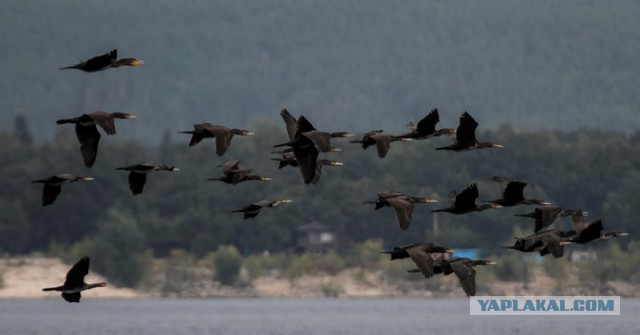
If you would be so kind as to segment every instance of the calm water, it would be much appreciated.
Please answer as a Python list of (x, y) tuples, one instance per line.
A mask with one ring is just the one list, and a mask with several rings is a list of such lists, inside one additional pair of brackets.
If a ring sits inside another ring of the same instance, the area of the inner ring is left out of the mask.
[(109, 300), (87, 299), (78, 304), (69, 304), (61, 300), (22, 301), (0, 300), (0, 335), (25, 334), (108, 335), (219, 334), (340, 334), (344, 335), (367, 334), (401, 335), (406, 334), (445, 334), (449, 335), (490, 334), (640, 334), (640, 299), (622, 299), (622, 316), (493, 317), (485, 316), (469, 316), (469, 304), (467, 299), (446, 300), (442, 299), (227, 299), (205, 300)]

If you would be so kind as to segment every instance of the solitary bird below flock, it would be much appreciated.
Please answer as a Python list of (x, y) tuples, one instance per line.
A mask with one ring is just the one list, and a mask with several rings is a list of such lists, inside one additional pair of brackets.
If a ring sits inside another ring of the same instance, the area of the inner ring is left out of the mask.
[(90, 262), (89, 257), (84, 257), (76, 263), (67, 273), (65, 283), (61, 286), (45, 288), (42, 291), (61, 291), (63, 299), (71, 303), (75, 302), (79, 303), (82, 291), (92, 289), (98, 287), (104, 287), (108, 285), (103, 282), (90, 284), (84, 283), (84, 277), (88, 274)]
[(123, 170), (130, 171), (128, 178), (129, 186), (131, 192), (135, 195), (142, 193), (147, 179), (147, 174), (154, 171), (166, 171), (170, 172), (179, 171), (179, 169), (175, 167), (163, 165), (157, 165), (153, 162), (147, 162), (143, 163), (122, 167), (117, 168), (117, 170)]
[(228, 148), (234, 135), (247, 136), (254, 135), (250, 131), (233, 128), (228, 128), (220, 125), (216, 125), (209, 123), (202, 123), (200, 124), (193, 124), (194, 130), (188, 131), (182, 131), (178, 133), (192, 134), (192, 136), (189, 145), (191, 147), (197, 144), (205, 138), (215, 138), (216, 144), (216, 154), (220, 156), (224, 155)]
[(232, 211), (231, 213), (241, 212), (244, 213), (244, 219), (252, 218), (257, 216), (263, 208), (270, 207), (275, 207), (284, 204), (292, 202), (292, 200), (286, 199), (281, 200), (275, 200), (271, 201), (265, 200), (254, 203), (245, 207), (241, 209)]
[(70, 183), (81, 181), (89, 181), (94, 179), (86, 176), (76, 176), (69, 174), (65, 173), (52, 176), (45, 179), (37, 180), (31, 182), (34, 183), (42, 183), (44, 184), (41, 201), (42, 206), (47, 206), (52, 204), (57, 198), (61, 191), (61, 186), (65, 184)]
[(136, 117), (130, 114), (117, 112), (111, 113), (100, 111), (87, 113), (75, 118), (69, 119), (61, 119), (56, 121), (57, 124), (66, 124), (70, 123), (75, 124), (75, 130), (78, 141), (81, 146), (81, 152), (85, 166), (90, 168), (94, 164), (97, 156), (98, 146), (101, 135), (97, 129), (96, 125), (100, 126), (108, 135), (112, 135), (116, 134), (115, 119), (131, 119)]
[(144, 61), (133, 58), (129, 58), (117, 59), (117, 49), (115, 49), (101, 56), (97, 56), (81, 62), (75, 65), (66, 67), (60, 68), (60, 70), (69, 69), (76, 69), (81, 70), (85, 72), (95, 72), (104, 70), (110, 68), (114, 68), (122, 66), (138, 66), (144, 63)]

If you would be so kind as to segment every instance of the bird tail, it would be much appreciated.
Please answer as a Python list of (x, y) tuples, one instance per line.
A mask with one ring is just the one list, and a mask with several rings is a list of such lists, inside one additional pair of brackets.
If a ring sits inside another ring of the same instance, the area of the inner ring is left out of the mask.
[(274, 147), (278, 147), (289, 146), (292, 144), (289, 142), (285, 142), (287, 143), (283, 143), (272, 146)]
[(194, 134), (194, 131), (192, 130), (188, 131), (180, 131), (177, 133), (188, 134)]
[(74, 123), (75, 121), (75, 119), (61, 119), (56, 121), (57, 124), (63, 124)]
[(42, 291), (61, 291), (63, 288), (63, 286), (56, 286), (58, 287), (53, 287), (43, 288)]
[(72, 65), (74, 66), (68, 66), (60, 68), (58, 69), (60, 70), (71, 69), (75, 69), (77, 68), (76, 65)]
[(229, 213), (233, 213), (244, 212), (244, 210), (240, 209), (238, 210), (234, 210), (229, 212)]

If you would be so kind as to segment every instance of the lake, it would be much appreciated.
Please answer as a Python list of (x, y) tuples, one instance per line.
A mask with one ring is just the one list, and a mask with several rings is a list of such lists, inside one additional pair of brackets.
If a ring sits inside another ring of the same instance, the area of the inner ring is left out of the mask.
[(306, 334), (310, 335), (329, 334), (381, 334), (388, 335), (421, 334), (473, 335), (490, 334), (640, 334), (640, 299), (621, 299), (621, 316), (470, 316), (468, 299), (351, 299), (192, 299), (106, 300), (88, 298), (77, 304), (70, 304), (60, 299), (32, 300), (0, 300), (0, 334), (5, 335), (94, 335), (107, 334), (111, 335), (218, 334)]

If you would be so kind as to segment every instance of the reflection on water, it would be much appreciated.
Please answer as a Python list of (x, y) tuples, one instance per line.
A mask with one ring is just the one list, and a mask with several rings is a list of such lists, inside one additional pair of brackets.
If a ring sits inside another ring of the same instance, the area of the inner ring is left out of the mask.
[(119, 334), (125, 335), (202, 334), (371, 334), (445, 334), (449, 335), (490, 334), (640, 334), (640, 323), (636, 320), (640, 312), (640, 299), (622, 299), (622, 316), (521, 316), (517, 317), (469, 316), (469, 304), (467, 299), (226, 299), (204, 300), (109, 300), (87, 299), (78, 304), (70, 304), (58, 299), (30, 301), (0, 301), (0, 334), (33, 335), (48, 334), (82, 335)]

